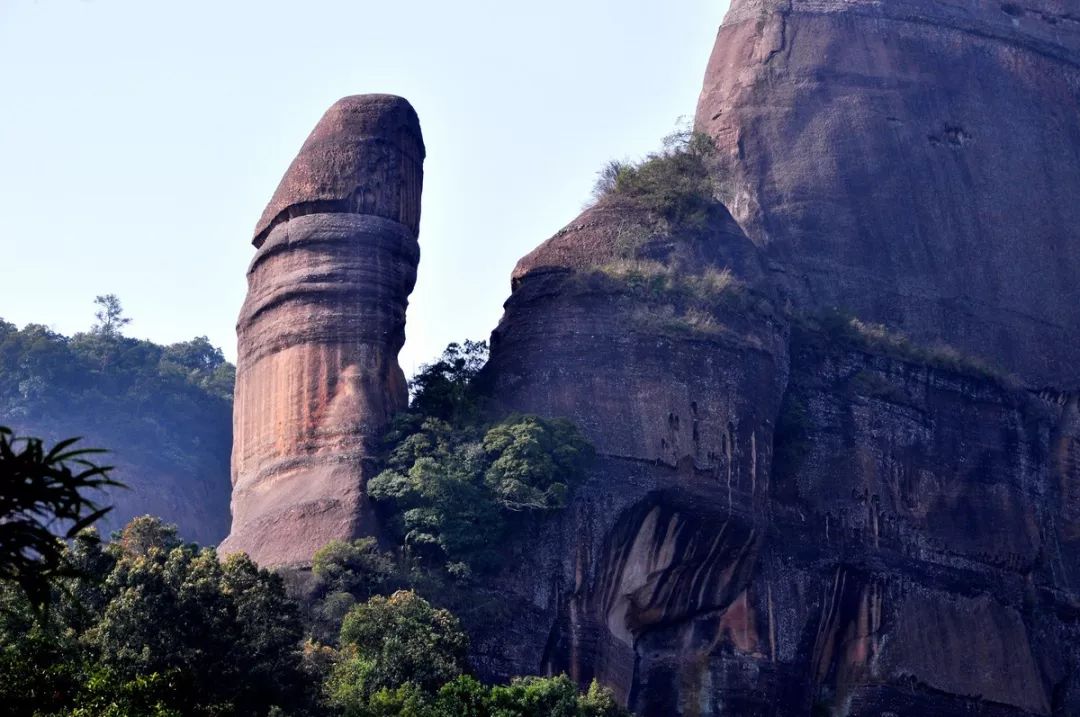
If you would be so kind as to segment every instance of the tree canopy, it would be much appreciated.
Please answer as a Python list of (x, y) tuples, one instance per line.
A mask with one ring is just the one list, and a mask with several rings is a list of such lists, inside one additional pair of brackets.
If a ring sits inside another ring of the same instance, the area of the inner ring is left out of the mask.
[(475, 382), (486, 356), (486, 344), (466, 341), (465, 345), (451, 344), (438, 362), (424, 366), (412, 383), (413, 397), (409, 410), (397, 419), (388, 435), (384, 470), (368, 482), (368, 494), (383, 507), (389, 526), (409, 552), (433, 564), (441, 564), (455, 574), (496, 569), (501, 561), (500, 550), (513, 527), (526, 519), (561, 509), (574, 485), (583, 480), (594, 450), (570, 421), (514, 414), (497, 420), (487, 419)]
[(54, 594), (55, 612), (40, 618), (30, 613), (25, 599), (8, 589), (0, 593), (0, 700), (16, 714), (139, 715), (266, 715), (273, 708), (304, 710), (309, 700), (302, 658), (302, 627), (298, 605), (287, 597), (280, 577), (259, 568), (242, 554), (219, 560), (214, 550), (180, 542), (175, 529), (147, 516), (131, 522), (115, 541), (104, 547), (94, 533), (82, 533), (65, 551), (65, 560), (79, 570), (63, 579), (63, 588)]

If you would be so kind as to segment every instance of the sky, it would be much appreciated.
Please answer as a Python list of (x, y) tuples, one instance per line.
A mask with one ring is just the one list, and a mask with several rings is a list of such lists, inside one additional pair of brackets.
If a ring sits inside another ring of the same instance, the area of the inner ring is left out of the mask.
[(165, 344), (205, 335), (235, 361), (235, 319), (244, 297), (252, 229), (291, 160), (324, 110), (344, 95), (384, 91), (409, 98), (419, 115), (427, 149), (417, 285), (411, 297), (401, 364), (409, 375), (453, 340), (486, 339), (500, 317), (515, 262), (575, 217), (588, 200), (598, 170), (610, 159), (635, 159), (659, 147), (661, 139), (693, 114), (709, 55), (727, 0), (548, 0), (542, 3), (468, 0), (294, 0), (0, 0), (0, 318), (21, 326), (33, 321), (68, 335), (92, 326), (96, 294), (117, 293), (132, 321), (125, 333)]

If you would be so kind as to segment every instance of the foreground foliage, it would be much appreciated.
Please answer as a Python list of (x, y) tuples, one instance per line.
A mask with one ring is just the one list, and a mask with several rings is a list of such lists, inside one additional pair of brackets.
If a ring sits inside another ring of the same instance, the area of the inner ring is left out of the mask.
[(0, 426), (0, 580), (13, 581), (20, 586), (35, 609), (43, 607), (48, 601), (52, 587), (60, 576), (72, 574), (71, 568), (63, 559), (65, 544), (62, 538), (70, 539), (106, 514), (111, 507), (101, 507), (94, 500), (94, 494), (107, 487), (118, 487), (122, 484), (109, 478), (110, 467), (94, 463), (89, 459), (103, 451), (73, 447), (79, 439), (66, 439), (47, 449), (42, 439), (27, 437), (19, 438), (8, 428)]
[(220, 560), (214, 550), (180, 542), (174, 528), (148, 516), (134, 520), (106, 546), (93, 531), (83, 531), (66, 547), (63, 558), (75, 570), (55, 592), (50, 612), (34, 611), (25, 595), (9, 583), (0, 583), (0, 698), (5, 714), (86, 717), (343, 715), (358, 717), (448, 717), (452, 715), (606, 717), (626, 714), (607, 692), (594, 685), (585, 695), (566, 677), (521, 679), (506, 686), (484, 686), (470, 676), (466, 659), (468, 639), (457, 618), (411, 591), (378, 594), (385, 556), (366, 543), (336, 545), (322, 552), (321, 571), (326, 580), (373, 597), (352, 605), (338, 622), (336, 645), (312, 641), (299, 604), (286, 595), (282, 578), (259, 568), (243, 554)]
[(485, 686), (467, 674), (465, 658), (468, 641), (457, 620), (448, 611), (435, 609), (413, 592), (400, 591), (387, 598), (376, 598), (351, 610), (341, 627), (341, 657), (332, 670), (326, 685), (329, 702), (349, 717), (615, 717), (627, 714), (608, 692), (594, 682), (584, 695), (567, 676), (520, 678), (505, 686)]
[(567, 676), (517, 678), (508, 685), (486, 686), (469, 676), (463, 675), (445, 684), (434, 694), (427, 693), (411, 683), (378, 692), (365, 704), (357, 706), (344, 713), (350, 717), (627, 717), (629, 712), (619, 706), (610, 692), (602, 688), (594, 681), (583, 695)]
[(265, 715), (275, 706), (300, 712), (309, 705), (301, 646), (303, 630), (297, 605), (287, 598), (281, 578), (257, 567), (242, 554), (220, 562), (214, 550), (181, 543), (174, 529), (148, 517), (133, 520), (114, 543), (104, 547), (94, 533), (81, 533), (64, 555), (78, 576), (66, 578), (49, 614), (35, 614), (21, 594), (8, 588), (0, 597), (0, 699), (14, 714), (133, 715)]

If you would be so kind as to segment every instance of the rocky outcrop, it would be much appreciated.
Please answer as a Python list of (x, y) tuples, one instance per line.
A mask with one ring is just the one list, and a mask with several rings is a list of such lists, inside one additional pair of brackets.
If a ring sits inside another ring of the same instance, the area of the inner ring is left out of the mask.
[[(1062, 715), (1080, 713), (1080, 461), (1075, 347), (1080, 341), (1080, 161), (1080, 26), (1061, 3), (734, 1), (710, 63), (696, 124), (718, 144), (717, 202), (703, 227), (667, 226), (617, 198), (607, 197), (519, 262), (483, 378), (498, 408), (573, 419), (598, 447), (597, 466), (566, 512), (507, 547), (514, 565), (489, 587), (514, 620), (492, 626), (475, 641), (476, 663), (490, 678), (540, 670), (567, 671), (584, 683), (595, 676), (644, 715)], [(836, 322), (827, 315), (837, 308), (863, 322)], [(727, 290), (701, 293), (720, 273)]]
[(1075, 287), (1080, 267), (1080, 75), (1080, 10), (1066, 0), (1012, 0), (1008, 2), (944, 2), (933, 0), (734, 0), (716, 41), (697, 111), (696, 126), (716, 139), (725, 162), (722, 198), (744, 229), (765, 253), (779, 289), (801, 308), (840, 307), (867, 319), (897, 326), (924, 342), (942, 341), (991, 361), (1031, 384), (1080, 388), (1080, 367), (1073, 356), (1080, 339), (1080, 308)]
[[(633, 704), (639, 704), (637, 635), (657, 620), (685, 609), (694, 610), (726, 593), (740, 555), (756, 552), (757, 532), (743, 524), (696, 539), (681, 526), (755, 513), (767, 506), (773, 435), (772, 417), (779, 411), (787, 369), (786, 325), (773, 314), (769, 296), (753, 289), (762, 274), (751, 243), (718, 204), (706, 229), (656, 230), (639, 212), (616, 201), (603, 201), (519, 263), (503, 320), (491, 337), (492, 356), (483, 377), (495, 403), (504, 411), (523, 411), (570, 418), (586, 432), (599, 454), (591, 481), (575, 496), (572, 510), (524, 541), (530, 548), (512, 562), (520, 566), (498, 590), (513, 607), (514, 625), (496, 626), (491, 640), (478, 639), (478, 663), (491, 677), (544, 669), (567, 672), (585, 682), (595, 676)], [(660, 585), (652, 584), (656, 565), (686, 560), (698, 566)], [(671, 605), (671, 614), (642, 606), (635, 595), (655, 592)], [(710, 291), (706, 279), (725, 269), (731, 272), (726, 284)], [(668, 541), (658, 550), (652, 540)]]
[(407, 404), (407, 385), (396, 358), (404, 340), (405, 312), (420, 255), (417, 242), (424, 149), (417, 116), (405, 99), (384, 95), (344, 97), (326, 112), (293, 162), (257, 226), (254, 241), (258, 250), (248, 271), (248, 294), (238, 320), (238, 359), (234, 414), (232, 531), (221, 547), (224, 552), (245, 551), (263, 565), (278, 566), (308, 562), (315, 550), (333, 539), (346, 539), (373, 531), (364, 490), (378, 442), (390, 418)]

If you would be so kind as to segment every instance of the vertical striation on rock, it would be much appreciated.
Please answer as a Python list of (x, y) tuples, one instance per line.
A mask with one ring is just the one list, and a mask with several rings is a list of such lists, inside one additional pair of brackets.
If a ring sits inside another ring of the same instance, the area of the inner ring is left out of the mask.
[(287, 171), (257, 226), (253, 242), (258, 250), (248, 270), (248, 293), (238, 319), (238, 358), (234, 413), (232, 531), (221, 547), (224, 552), (245, 551), (264, 566), (303, 564), (324, 543), (368, 533), (373, 529), (364, 490), (378, 441), (392, 415), (407, 405), (407, 384), (396, 359), (404, 341), (405, 313), (420, 254), (417, 241), (425, 150), (416, 113), (405, 99), (388, 95), (359, 95), (338, 100), (322, 117)]
[[(663, 223), (617, 196), (608, 196), (519, 262), (503, 318), (491, 338), (491, 358), (483, 376), (496, 404), (506, 411), (522, 411), (574, 420), (596, 446), (598, 457), (591, 480), (576, 493), (573, 508), (529, 540), (535, 547), (504, 580), (504, 600), (514, 605), (515, 625), (498, 625), (489, 639), (478, 640), (478, 663), (492, 677), (538, 670), (565, 671), (584, 684), (595, 677), (644, 714), (678, 714), (648, 694), (667, 688), (649, 685), (652, 653), (641, 648), (648, 637), (704, 611), (720, 612), (734, 601), (742, 605), (748, 572), (754, 568), (768, 514), (774, 425), (787, 379), (787, 323), (774, 311), (757, 250), (721, 205), (713, 202), (704, 224)], [(661, 664), (696, 658), (668, 645), (658, 650)], [(738, 640), (748, 636), (744, 624), (729, 625)]]

